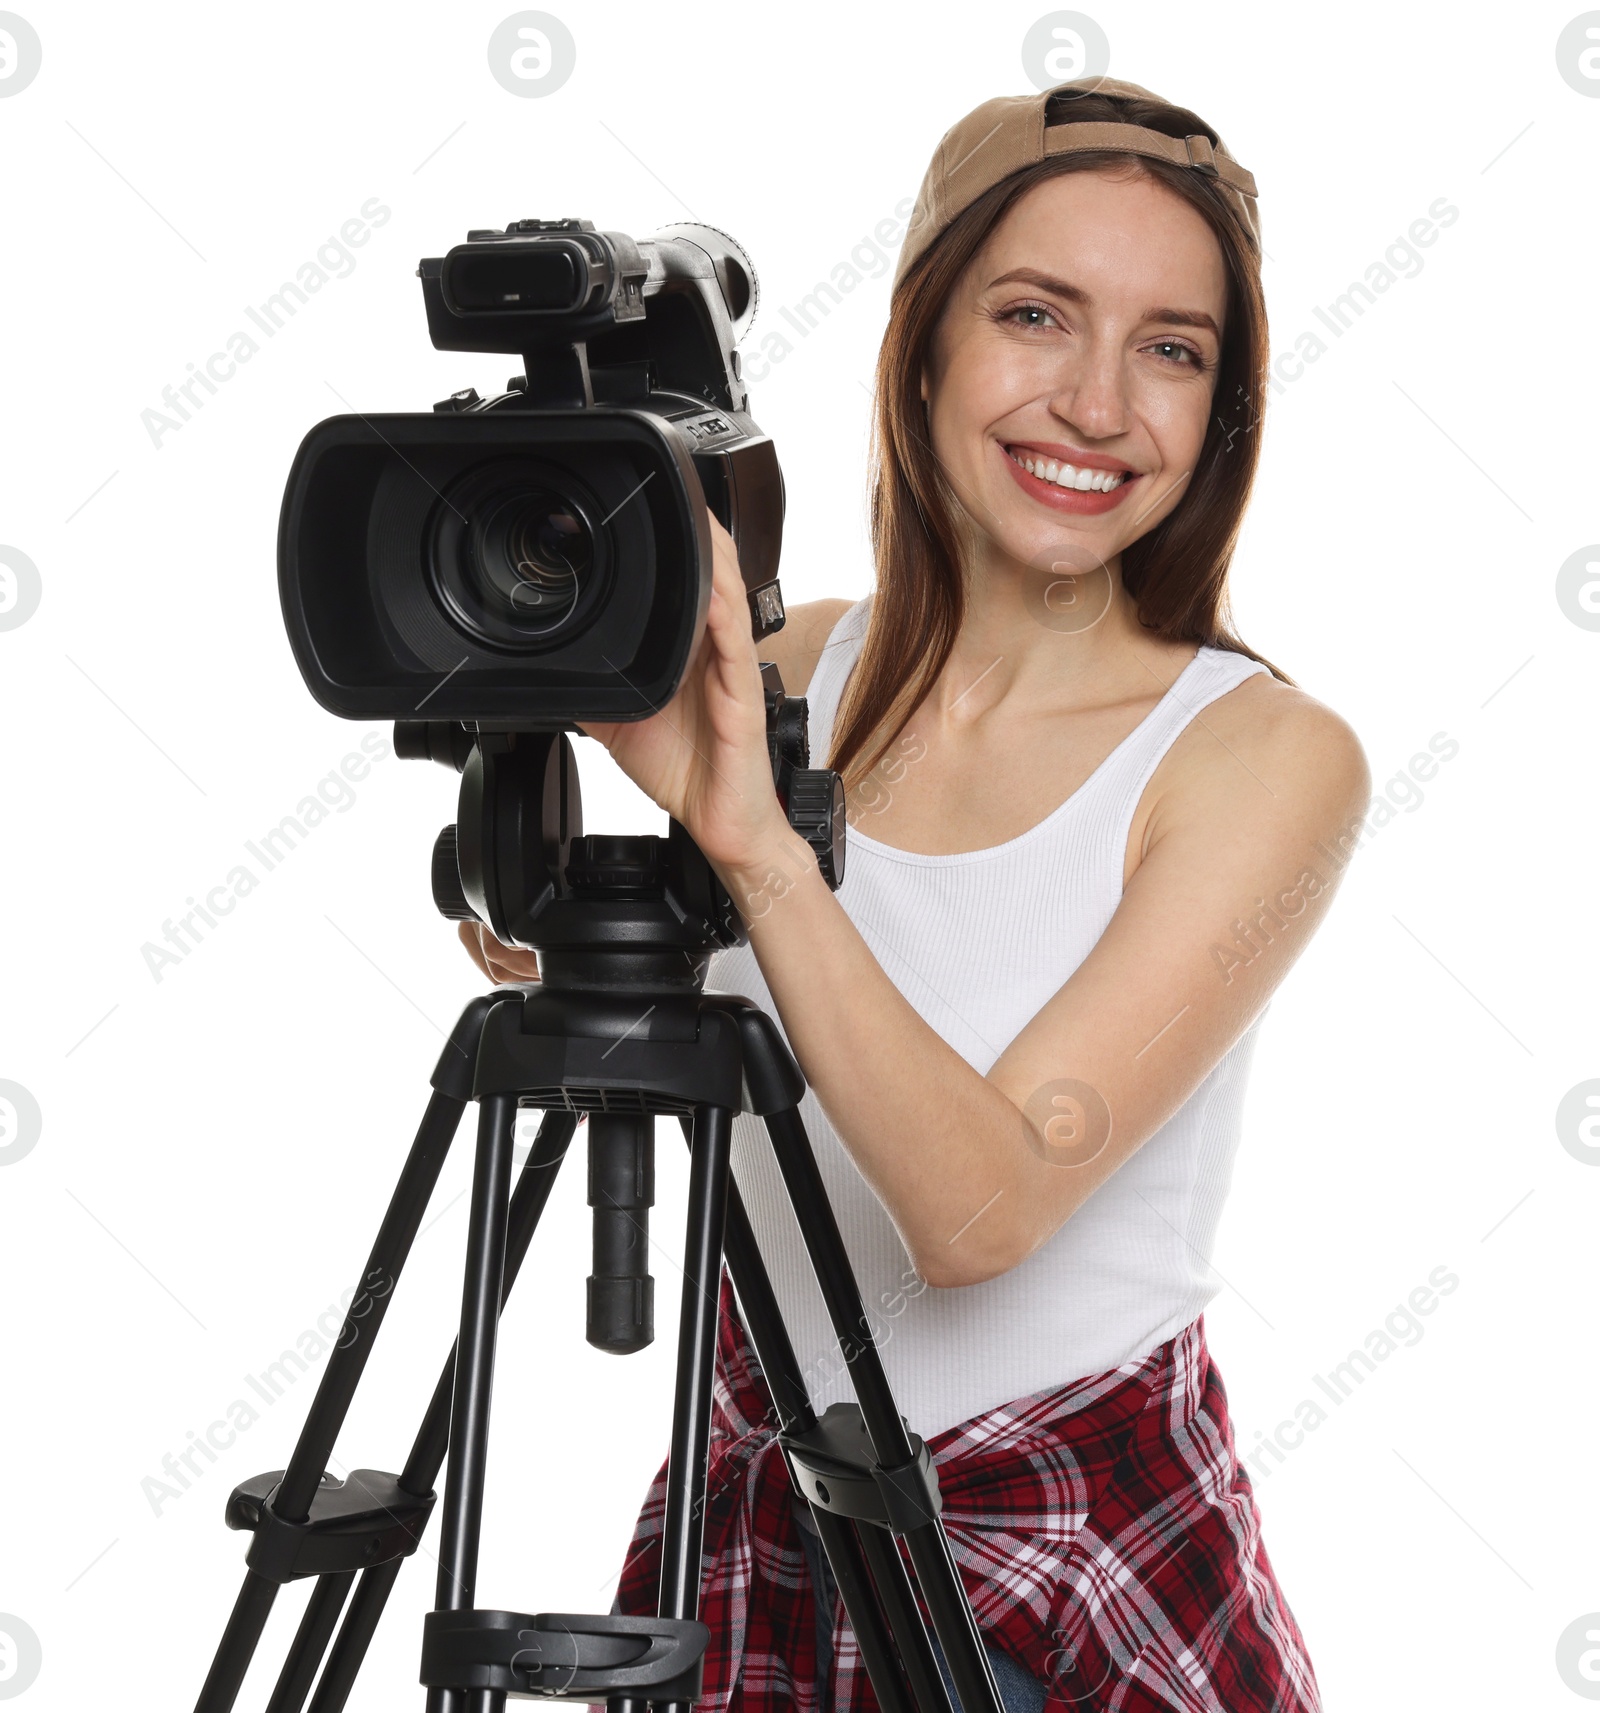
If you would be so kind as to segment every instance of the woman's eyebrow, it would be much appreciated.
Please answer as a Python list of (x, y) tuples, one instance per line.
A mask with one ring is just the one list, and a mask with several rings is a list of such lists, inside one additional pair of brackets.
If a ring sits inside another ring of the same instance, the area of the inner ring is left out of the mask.
[[(999, 276), (990, 283), (990, 288), (1012, 282), (1028, 284), (1053, 293), (1067, 301), (1086, 307), (1093, 302), (1089, 294), (1079, 287), (1030, 268), (1019, 268)], [(1155, 307), (1145, 311), (1142, 320), (1167, 322), (1172, 324), (1206, 329), (1220, 339), (1220, 333), (1212, 317), (1205, 312), (1164, 307)]]

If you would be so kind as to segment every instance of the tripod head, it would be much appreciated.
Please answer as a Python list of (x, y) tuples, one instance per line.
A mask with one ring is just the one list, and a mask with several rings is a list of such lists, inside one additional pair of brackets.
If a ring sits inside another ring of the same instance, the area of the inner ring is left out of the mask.
[[(433, 851), (432, 884), (435, 905), (449, 920), (482, 920), (502, 943), (536, 949), (541, 982), (556, 990), (606, 993), (699, 991), (714, 951), (743, 944), (748, 936), (737, 906), (683, 825), (671, 819), (667, 836), (587, 834), (583, 831), (580, 785), (572, 747), (564, 733), (450, 720), (395, 722), (394, 741), (397, 756), (438, 761), (461, 774), (457, 821), (441, 830)], [(791, 825), (807, 840), (830, 887), (836, 890), (843, 878), (845, 827), (843, 786), (837, 773), (809, 767), (806, 701), (784, 693), (777, 666), (761, 663), (774, 787)]]
[[(671, 819), (667, 836), (584, 834), (578, 773), (572, 745), (564, 733), (447, 720), (396, 722), (394, 740), (397, 756), (438, 761), (461, 774), (457, 821), (441, 830), (433, 850), (432, 885), (436, 907), (450, 920), (482, 920), (501, 942), (537, 950), (540, 979), (524, 1010), (536, 1014), (582, 995), (594, 1024), (623, 1037), (640, 1027), (639, 1001), (647, 997), (648, 1034), (680, 1035), (695, 1026), (682, 1013), (702, 990), (712, 954), (748, 938), (740, 910), (684, 826)], [(626, 1355), (653, 1341), (653, 1280), (648, 1270), (648, 1211), (654, 1200), (653, 1110), (598, 1092), (588, 1097), (564, 1095), (589, 1113), (589, 1202), (593, 1210), (593, 1270), (588, 1280), (586, 1339), (598, 1349)], [(831, 888), (842, 881), (845, 831), (843, 781), (831, 770), (810, 768), (806, 702), (784, 693), (776, 665), (761, 663), (774, 786), (791, 825), (807, 839)]]

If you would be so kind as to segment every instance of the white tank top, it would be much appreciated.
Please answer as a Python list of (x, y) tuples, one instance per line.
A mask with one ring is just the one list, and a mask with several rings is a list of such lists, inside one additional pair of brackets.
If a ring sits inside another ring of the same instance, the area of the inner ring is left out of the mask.
[[(965, 1288), (923, 1286), (893, 1223), (809, 1090), (800, 1108), (899, 1410), (926, 1440), (988, 1409), (1142, 1357), (1195, 1320), (1220, 1287), (1208, 1261), (1240, 1137), (1241, 1109), (1259, 1016), (1187, 1100), (1036, 1252), (1005, 1274)], [(1135, 809), (1155, 767), (1192, 716), (1264, 666), (1239, 653), (1202, 646), (1156, 707), (1066, 802), (1027, 832), (996, 846), (946, 856), (902, 852), (850, 827), (840, 903), (895, 986), (932, 1029), (982, 1075), (1075, 970), (1103, 933), (1121, 899), (1126, 846)], [(741, 1113), (734, 1120), (732, 1167), (816, 1408), (855, 1397), (761, 1120)], [(864, 637), (870, 595), (849, 608), (831, 632), (808, 690), (813, 765), (822, 765), (830, 749), (835, 711)], [(756, 960), (747, 945), (714, 956), (706, 986), (747, 996), (782, 1024)]]

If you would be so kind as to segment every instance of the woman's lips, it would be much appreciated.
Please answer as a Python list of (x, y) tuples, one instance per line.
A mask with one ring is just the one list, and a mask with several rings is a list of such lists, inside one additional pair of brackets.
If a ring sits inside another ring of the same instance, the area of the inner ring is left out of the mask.
[(1132, 473), (1110, 491), (1079, 490), (1062, 488), (1057, 484), (1029, 474), (1001, 444), (995, 441), (1000, 455), (1010, 472), (1024, 492), (1041, 503), (1057, 511), (1081, 515), (1096, 515), (1109, 511), (1121, 503), (1127, 493), (1141, 477)]

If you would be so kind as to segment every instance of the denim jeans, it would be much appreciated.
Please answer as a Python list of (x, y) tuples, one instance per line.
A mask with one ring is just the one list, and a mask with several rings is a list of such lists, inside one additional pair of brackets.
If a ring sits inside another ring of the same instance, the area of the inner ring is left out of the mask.
[[(818, 1594), (817, 1613), (818, 1684), (826, 1685), (831, 1664), (832, 1616), (837, 1590), (820, 1541), (805, 1521), (800, 1521), (799, 1530)], [(986, 1645), (985, 1649), (1006, 1713), (1042, 1713), (1047, 1687), (1006, 1652)], [(954, 1709), (961, 1706), (946, 1658), (937, 1638), (930, 1634), (930, 1641)], [(823, 1713), (833, 1713), (830, 1706)]]

